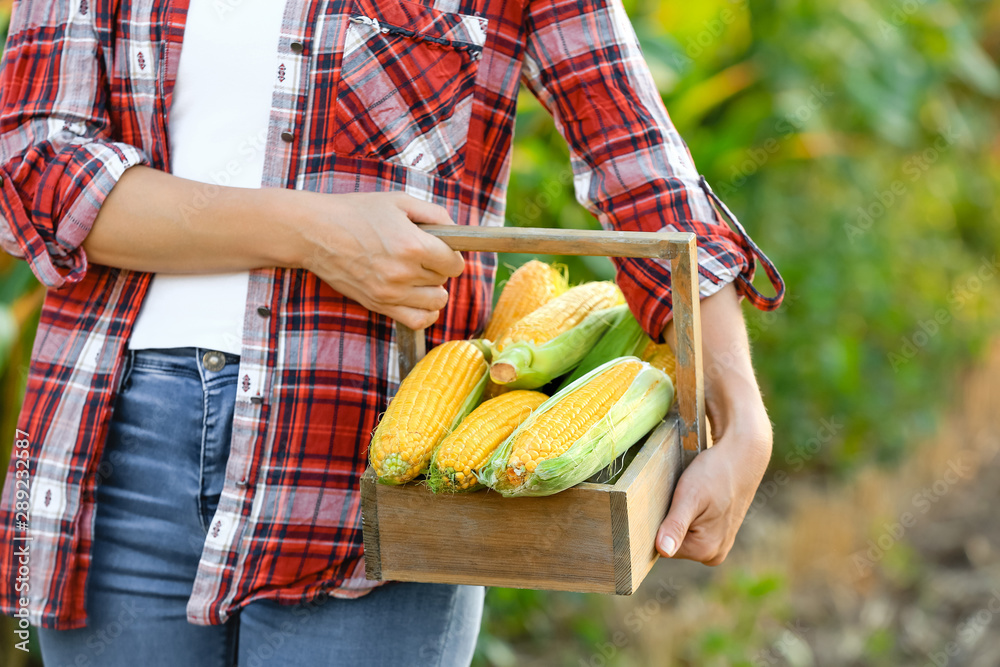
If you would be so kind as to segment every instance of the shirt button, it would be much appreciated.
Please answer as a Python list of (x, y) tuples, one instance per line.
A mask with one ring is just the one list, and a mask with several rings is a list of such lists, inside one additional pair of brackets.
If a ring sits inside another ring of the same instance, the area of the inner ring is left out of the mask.
[(293, 132), (286, 130), (281, 133), (281, 139), (287, 143), (294, 141), (294, 136)]
[(256, 395), (250, 398), (251, 403), (258, 405), (262, 404), (264, 399), (260, 396), (256, 396)]
[(270, 309), (265, 306), (261, 306), (257, 308), (257, 312), (261, 317), (265, 318), (270, 317), (271, 313)]
[(295, 41), (290, 43), (290, 47), (291, 51), (296, 54), (301, 54), (304, 50), (304, 44), (301, 42)]
[(236, 486), (240, 488), (244, 488), (248, 485), (248, 481), (246, 477), (245, 477), (243, 478), (242, 478), (236, 482)]

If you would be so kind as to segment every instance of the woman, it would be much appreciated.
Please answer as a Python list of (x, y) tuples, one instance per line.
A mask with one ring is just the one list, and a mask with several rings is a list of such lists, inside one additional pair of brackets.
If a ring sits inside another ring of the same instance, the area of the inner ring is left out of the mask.
[[(0, 83), (0, 242), (6, 252), (25, 259), (48, 289), (31, 364), (15, 452), (2, 499), (0, 529), (8, 545), (30, 536), (30, 575), (22, 588), (4, 587), (3, 610), (37, 625), (46, 663), (121, 665), (468, 664), (482, 609), (483, 588), (367, 581), (364, 576), (358, 488), (368, 437), (396, 385), (392, 320), (428, 330), (429, 343), (474, 336), (485, 324), (493, 288), (494, 256), (455, 253), (412, 223), (502, 225), (517, 89), (523, 80), (553, 114), (571, 148), (577, 196), (609, 229), (695, 231), (698, 235), (705, 361), (708, 368), (706, 394), (716, 445), (685, 471), (659, 536), (661, 554), (717, 564), (726, 556), (770, 456), (771, 430), (752, 371), (739, 297), (763, 308), (776, 308), (784, 291), (776, 272), (740, 227), (726, 227), (660, 101), (624, 12), (615, 0), (496, 2), (477, 0), (383, 2), (150, 0), (22, 0), (16, 3)], [(669, 266), (651, 260), (620, 260), (618, 282), (648, 334), (670, 338)], [(751, 285), (756, 256), (779, 292), (765, 299)], [(18, 577), (18, 555), (4, 549), (0, 569), (9, 582)], [(30, 483), (30, 502), (16, 498), (15, 479)]]

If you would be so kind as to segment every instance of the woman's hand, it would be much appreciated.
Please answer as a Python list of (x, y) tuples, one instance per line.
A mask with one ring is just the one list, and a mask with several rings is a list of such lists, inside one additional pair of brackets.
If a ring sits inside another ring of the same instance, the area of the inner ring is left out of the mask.
[(419, 229), (414, 223), (454, 224), (444, 208), (412, 197), (401, 192), (335, 195), (299, 192), (294, 192), (298, 199), (308, 198), (311, 222), (300, 228), (305, 242), (301, 264), (342, 294), (356, 301), (369, 310), (383, 314), (415, 330), (426, 328), (435, 322), (450, 296), (443, 286), (449, 278), (459, 276), (465, 267), (461, 253), (452, 250), (441, 240)]
[[(772, 429), (753, 373), (746, 331), (735, 288), (731, 285), (701, 302), (706, 408), (715, 444), (695, 458), (679, 479), (670, 509), (658, 532), (656, 546), (662, 556), (691, 559), (709, 565), (717, 565), (723, 562), (730, 550), (770, 459), (772, 443)], [(667, 339), (674, 343), (671, 325), (667, 332)]]

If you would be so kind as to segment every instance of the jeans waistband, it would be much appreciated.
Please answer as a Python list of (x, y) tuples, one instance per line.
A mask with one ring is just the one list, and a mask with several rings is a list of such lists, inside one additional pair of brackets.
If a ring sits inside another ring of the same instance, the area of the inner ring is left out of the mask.
[(185, 358), (193, 360), (201, 359), (205, 353), (212, 351), (223, 354), (227, 364), (239, 362), (241, 356), (226, 352), (221, 352), (207, 348), (189, 346), (187, 347), (163, 348), (146, 348), (127, 351), (135, 358), (146, 357), (170, 357)]
[[(200, 367), (218, 377), (235, 378), (240, 362), (240, 356), (206, 348), (187, 346), (189, 347), (126, 349), (125, 366), (118, 388), (130, 387), (130, 379), (134, 369), (157, 370), (173, 373), (187, 374), (202, 377)], [(225, 361), (220, 367), (218, 355), (222, 355)], [(212, 353), (212, 358), (207, 357), (207, 353)]]

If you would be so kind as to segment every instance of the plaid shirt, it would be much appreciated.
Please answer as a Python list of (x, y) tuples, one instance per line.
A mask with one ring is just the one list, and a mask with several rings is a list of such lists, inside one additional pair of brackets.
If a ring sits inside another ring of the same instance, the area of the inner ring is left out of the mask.
[[(503, 225), (517, 91), (523, 81), (551, 112), (570, 146), (576, 196), (608, 229), (694, 231), (699, 237), (700, 295), (710, 295), (729, 282), (760, 309), (776, 308), (783, 292), (780, 277), (735, 220), (731, 230), (713, 208), (714, 198), (668, 118), (619, 0), (424, 0), (287, 0), (276, 61), (263, 185), (331, 193), (400, 190), (444, 206), (460, 225)], [(26, 261), (48, 289), (32, 354), (15, 452), (0, 505), (0, 607), (10, 615), (26, 597), (32, 624), (69, 629), (86, 625), (84, 590), (90, 560), (98, 469), (129, 336), (152, 274), (89, 264), (81, 246), (106, 196), (126, 169), (139, 163), (169, 172), (167, 118), (184, 30), (187, 0), (22, 0), (16, 2), (0, 80), (0, 243), (5, 251)], [(264, 267), (251, 272), (229, 467), (220, 502), (205, 543), (187, 612), (192, 623), (215, 625), (255, 598), (300, 603), (325, 594), (355, 598), (375, 586), (364, 575), (358, 488), (370, 432), (399, 382), (392, 322), (339, 295), (308, 271)], [(468, 255), (465, 274), (448, 285), (451, 302), (428, 333), (429, 343), (477, 335), (488, 317), (494, 283), (495, 255)], [(657, 336), (670, 316), (669, 265), (652, 260), (616, 260), (619, 284), (646, 331)], [(757, 257), (779, 293), (765, 299), (750, 285)], [(19, 566), (16, 548), (30, 545), (29, 589), (14, 585)], [(18, 499), (16, 481), (28, 477), (19, 459), (30, 462), (30, 502)]]

